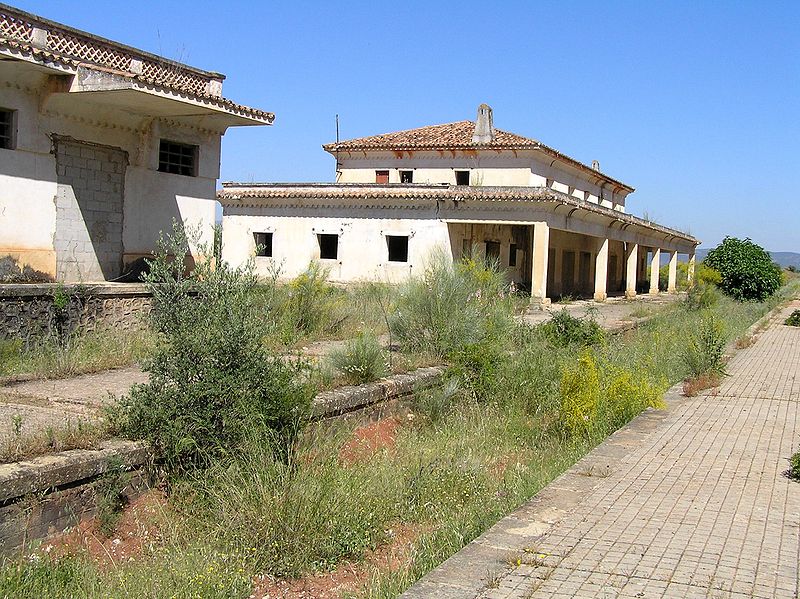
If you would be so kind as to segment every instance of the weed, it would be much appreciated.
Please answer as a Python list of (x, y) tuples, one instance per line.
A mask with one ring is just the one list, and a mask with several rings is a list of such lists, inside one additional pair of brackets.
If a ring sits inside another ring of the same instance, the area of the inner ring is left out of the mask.
[(357, 385), (373, 381), (386, 375), (388, 371), (385, 354), (376, 337), (367, 333), (362, 333), (356, 338), (347, 342), (343, 348), (332, 351), (327, 357), (329, 364), (340, 373), (348, 383)]
[(735, 343), (735, 349), (745, 349), (751, 346), (755, 343), (756, 339), (755, 335), (749, 334), (738, 336)]
[(102, 424), (94, 424), (81, 419), (74, 421), (70, 420), (64, 426), (56, 428), (49, 427), (28, 433), (22, 431), (23, 420), (21, 416), (15, 415), (12, 419), (12, 429), (13, 435), (4, 437), (0, 441), (0, 463), (13, 462), (54, 452), (65, 451), (71, 449), (92, 449), (97, 447), (102, 440), (106, 439), (110, 436), (107, 428)]
[(719, 375), (725, 375), (724, 351), (726, 340), (726, 336), (723, 324), (713, 313), (708, 313), (701, 321), (699, 329), (696, 333), (690, 336), (689, 342), (682, 355), (690, 377), (696, 377), (708, 373)]
[(561, 418), (568, 431), (574, 436), (587, 436), (591, 431), (600, 395), (600, 381), (595, 360), (589, 351), (584, 351), (579, 358), (577, 364), (566, 368), (562, 374), (560, 387), (561, 407)]
[(605, 339), (603, 330), (589, 314), (583, 318), (573, 317), (566, 308), (554, 313), (549, 321), (540, 325), (545, 334), (554, 344), (564, 346), (572, 345), (587, 346), (602, 344)]
[(686, 397), (695, 397), (702, 391), (720, 386), (721, 378), (720, 374), (713, 372), (707, 372), (696, 376), (690, 377), (684, 380), (682, 387), (683, 393)]
[(108, 469), (95, 484), (95, 491), (98, 523), (100, 533), (109, 538), (113, 533), (122, 511), (127, 503), (127, 497), (123, 492), (130, 479), (129, 475), (120, 459), (110, 463)]
[(799, 452), (794, 453), (789, 460), (790, 466), (788, 473), (789, 477), (795, 480), (800, 480), (800, 450)]
[(794, 310), (792, 313), (784, 322), (785, 325), (798, 327), (800, 324), (800, 310)]

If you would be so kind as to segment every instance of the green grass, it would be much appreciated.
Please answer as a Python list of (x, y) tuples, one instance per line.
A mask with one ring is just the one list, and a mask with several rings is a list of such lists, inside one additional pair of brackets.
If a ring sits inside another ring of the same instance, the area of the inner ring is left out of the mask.
[(0, 340), (0, 377), (29, 376), (40, 378), (62, 378), (131, 365), (145, 357), (153, 347), (153, 336), (147, 329), (120, 332), (115, 330), (102, 329), (94, 332), (78, 332), (70, 336), (62, 344), (48, 337), (30, 340), (26, 343), (19, 340)]
[[(288, 458), (274, 455), (268, 436), (256, 430), (231, 454), (214, 460), (210, 468), (171, 481), (171, 494), (162, 543), (128, 564), (103, 573), (80, 557), (54, 562), (10, 561), (0, 571), (0, 596), (39, 597), (71, 596), (82, 597), (174, 596), (248, 597), (253, 575), (294, 576), (333, 569), (344, 560), (360, 561), (369, 550), (390, 539), (389, 529), (403, 522), (421, 531), (406, 567), (393, 572), (375, 570), (359, 597), (392, 598), (542, 488), (641, 409), (653, 394), (686, 377), (687, 367), (680, 355), (688, 342), (687, 331), (695, 331), (707, 313), (677, 303), (665, 307), (640, 328), (615, 336), (593, 339), (585, 354), (597, 370), (597, 390), (590, 426), (572, 432), (564, 423), (565, 374), (577, 365), (581, 349), (573, 343), (555, 343), (545, 331), (519, 328), (504, 338), (509, 352), (496, 354), (490, 364), (477, 358), (464, 361), (451, 371), (457, 380), (442, 397), (420, 397), (412, 421), (398, 429), (395, 445), (355, 460), (343, 458), (342, 449), (350, 437), (350, 424), (308, 429)], [(724, 297), (712, 309), (730, 340), (737, 337), (779, 300), (798, 291), (793, 287), (769, 303), (736, 303)]]

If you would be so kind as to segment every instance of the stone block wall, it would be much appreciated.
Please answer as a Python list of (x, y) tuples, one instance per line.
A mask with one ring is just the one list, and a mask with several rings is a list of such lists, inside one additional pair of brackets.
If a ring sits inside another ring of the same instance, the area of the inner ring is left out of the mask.
[(16, 285), (0, 285), (0, 338), (12, 338), (27, 339), (58, 332), (93, 331), (102, 328), (112, 328), (116, 330), (129, 330), (138, 328), (143, 325), (143, 319), (149, 312), (151, 305), (151, 297), (145, 286), (140, 284), (117, 284), (107, 283), (96, 285), (60, 285), (56, 284)]

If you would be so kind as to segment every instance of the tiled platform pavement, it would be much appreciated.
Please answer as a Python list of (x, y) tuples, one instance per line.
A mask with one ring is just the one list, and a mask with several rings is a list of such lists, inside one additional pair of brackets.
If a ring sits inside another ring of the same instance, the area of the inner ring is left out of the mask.
[(778, 316), (752, 347), (739, 351), (729, 363), (729, 374), (719, 390), (693, 399), (681, 398), (675, 389), (668, 395), (668, 410), (646, 412), (608, 440), (542, 492), (407, 591), (406, 599), (424, 597), (497, 599), (591, 597), (797, 598), (800, 551), (800, 484), (784, 477), (790, 455), (800, 446), (800, 329), (779, 325), (798, 302)]

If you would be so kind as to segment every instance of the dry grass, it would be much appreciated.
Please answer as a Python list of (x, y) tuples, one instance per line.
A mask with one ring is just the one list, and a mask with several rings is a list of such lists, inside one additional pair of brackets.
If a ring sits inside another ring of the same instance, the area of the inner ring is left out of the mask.
[(715, 388), (719, 386), (722, 378), (718, 373), (708, 372), (699, 376), (685, 379), (683, 383), (683, 394), (687, 397), (695, 397), (702, 391)]
[(751, 346), (755, 343), (756, 339), (755, 335), (749, 334), (744, 334), (736, 339), (735, 346), (737, 350), (745, 349)]
[(8, 463), (52, 453), (74, 449), (96, 449), (100, 442), (110, 437), (110, 433), (105, 425), (92, 423), (82, 419), (68, 421), (64, 427), (58, 428), (52, 427), (28, 433), (19, 432), (19, 425), (15, 426), (10, 435), (0, 438), (0, 463)]

